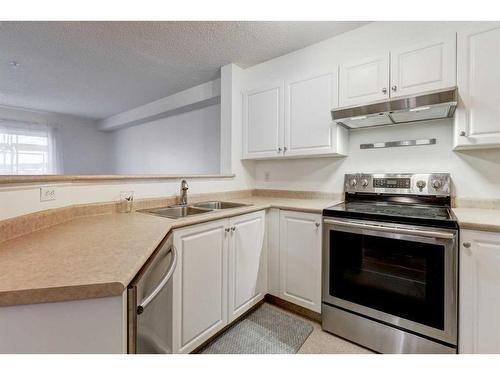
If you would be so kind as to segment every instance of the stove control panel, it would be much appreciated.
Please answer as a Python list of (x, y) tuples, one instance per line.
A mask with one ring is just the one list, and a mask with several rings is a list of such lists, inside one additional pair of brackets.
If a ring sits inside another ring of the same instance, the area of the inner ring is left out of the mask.
[[(411, 180), (410, 178), (374, 178), (373, 181), (373, 187), (376, 188), (389, 188), (404, 189), (408, 189), (410, 188)], [(368, 186), (367, 184), (366, 187)]]
[(451, 179), (449, 174), (445, 173), (419, 174), (361, 174), (345, 174), (345, 192), (387, 193), (410, 194), (423, 195), (429, 195), (450, 196), (451, 192)]

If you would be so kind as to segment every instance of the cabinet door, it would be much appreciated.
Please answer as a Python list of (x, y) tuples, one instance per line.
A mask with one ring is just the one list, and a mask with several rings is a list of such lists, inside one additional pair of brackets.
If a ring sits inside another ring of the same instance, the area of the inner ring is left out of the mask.
[(337, 153), (336, 124), (332, 121), (330, 112), (333, 108), (338, 106), (338, 68), (328, 73), (287, 82), (286, 86), (285, 109), (285, 156), (295, 156)]
[(454, 142), (456, 148), (464, 148), (500, 146), (500, 105), (500, 68), (500, 26), (491, 26), (484, 29), (459, 33), (458, 38), (457, 80), (460, 96), (460, 100), (455, 117), (455, 135)]
[(243, 159), (251, 159), (277, 157), (283, 155), (283, 115), (284, 113), (283, 82), (243, 93)]
[(441, 89), (448, 88), (456, 86), (456, 36), (454, 32), (449, 37), (437, 40), (424, 42), (419, 44), (391, 51), (391, 97), (398, 97), (416, 94)]
[(343, 107), (364, 104), (389, 98), (389, 53), (352, 63), (341, 65), (339, 71), (339, 106)]
[(280, 211), (280, 290), (281, 298), (314, 311), (321, 312), (321, 215), (289, 211)]
[(173, 353), (189, 353), (198, 346), (227, 324), (227, 234), (228, 220), (219, 220), (174, 231), (174, 244), (179, 254), (178, 264), (174, 274), (173, 285), (174, 294), (173, 303)]
[(264, 239), (265, 219), (265, 211), (261, 211), (236, 217), (230, 219), (229, 249), (228, 284), (228, 305), (229, 309), (228, 319), (230, 323), (251, 307), (264, 298), (266, 290), (266, 270), (267, 263)]
[(460, 258), (460, 302), (459, 353), (500, 353), (500, 325), (498, 321), (500, 316), (500, 233), (492, 233), (462, 230), (461, 235)]

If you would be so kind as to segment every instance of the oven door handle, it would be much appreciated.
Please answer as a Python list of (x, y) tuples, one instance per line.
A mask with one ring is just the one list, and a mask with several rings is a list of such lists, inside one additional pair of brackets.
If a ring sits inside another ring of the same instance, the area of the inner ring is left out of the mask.
[(379, 225), (356, 223), (337, 220), (328, 219), (324, 219), (325, 224), (339, 225), (340, 226), (358, 228), (370, 230), (382, 231), (400, 234), (412, 235), (421, 236), (444, 239), (453, 239), (456, 235), (453, 233), (437, 231), (431, 231), (416, 229), (411, 229), (398, 227), (394, 227)]

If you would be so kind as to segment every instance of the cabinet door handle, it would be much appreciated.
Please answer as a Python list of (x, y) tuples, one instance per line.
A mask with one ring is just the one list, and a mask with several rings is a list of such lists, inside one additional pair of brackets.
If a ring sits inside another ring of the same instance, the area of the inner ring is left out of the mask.
[(463, 137), (467, 136), (466, 135), (466, 132), (464, 131), (460, 131), (459, 135)]
[(387, 88), (383, 87), (385, 88), (382, 88), (382, 93), (385, 94), (387, 93)]
[(315, 225), (318, 229), (320, 227), (320, 223), (318, 222), (316, 222)]
[(287, 151), (287, 147), (285, 146), (283, 149), (284, 153), (285, 152)]
[(281, 153), (282, 149), (280, 146), (278, 149), (278, 153)]
[(469, 242), (464, 242), (463, 245), (464, 248), (470, 248), (471, 247), (471, 243)]
[(397, 91), (397, 86), (395, 85), (394, 84), (391, 88), (393, 92)]
[(230, 230), (230, 228), (225, 228), (225, 232), (229, 232)]
[(231, 230), (233, 233), (236, 229), (236, 227), (234, 226), (233, 227), (232, 225)]

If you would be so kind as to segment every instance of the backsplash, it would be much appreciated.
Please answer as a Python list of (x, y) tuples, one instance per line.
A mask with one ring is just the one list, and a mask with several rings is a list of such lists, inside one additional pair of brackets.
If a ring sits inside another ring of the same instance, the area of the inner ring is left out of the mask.
[[(392, 172), (425, 173), (450, 173), (453, 184), (453, 195), (459, 198), (459, 202), (467, 202), (500, 199), (500, 150), (480, 150), (456, 152), (452, 150), (452, 120), (437, 120), (428, 122), (402, 126), (391, 126), (374, 129), (350, 131), (349, 152), (347, 158), (328, 158), (256, 161), (255, 184), (257, 189), (273, 189), (319, 191), (341, 193), (343, 189), (344, 173), (388, 173)], [(437, 139), (436, 145), (361, 150), (359, 145), (364, 143), (379, 142), (403, 139), (419, 139), (431, 137)]]

